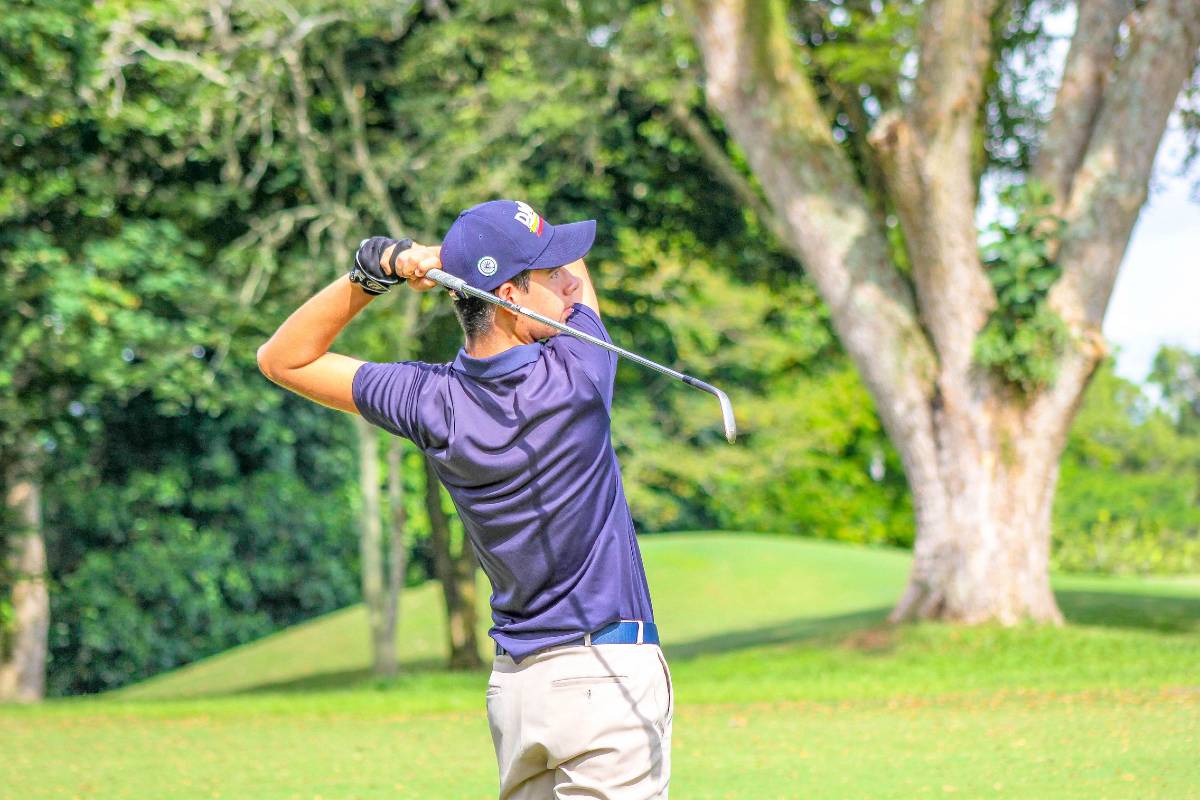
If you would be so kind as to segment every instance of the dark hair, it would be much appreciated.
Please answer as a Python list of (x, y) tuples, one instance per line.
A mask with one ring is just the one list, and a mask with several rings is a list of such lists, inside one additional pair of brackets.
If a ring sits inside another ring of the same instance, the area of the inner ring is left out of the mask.
[[(468, 340), (472, 339), (485, 334), (491, 329), (494, 320), (495, 306), (487, 301), (474, 297), (452, 293), (454, 310)], [(530, 270), (526, 269), (509, 280), (522, 291), (528, 291), (530, 283)]]

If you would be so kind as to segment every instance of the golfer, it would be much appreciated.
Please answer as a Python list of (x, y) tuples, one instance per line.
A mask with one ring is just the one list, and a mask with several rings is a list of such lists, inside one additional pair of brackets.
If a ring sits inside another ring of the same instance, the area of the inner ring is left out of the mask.
[(669, 668), (661, 651), (644, 569), (610, 436), (610, 417), (617, 357), (613, 353), (476, 298), (452, 296), (466, 342), (452, 363), (375, 363), (327, 352), (337, 335), (362, 308), (402, 279), (416, 292), (437, 286), (424, 273), (436, 267), (478, 288), (610, 342), (584, 260), (596, 235), (594, 219), (553, 226), (523, 201), (495, 200), (462, 211), (438, 248), (377, 237), (362, 242), (353, 269), (303, 304), (258, 351), (259, 366), (272, 381), (324, 405), (353, 413), (416, 444), (430, 460), (447, 489), (492, 586), (491, 603), (496, 654), (486, 693), (488, 718), (497, 757), (500, 799), (588, 797), (627, 800), (668, 797), (674, 700)]

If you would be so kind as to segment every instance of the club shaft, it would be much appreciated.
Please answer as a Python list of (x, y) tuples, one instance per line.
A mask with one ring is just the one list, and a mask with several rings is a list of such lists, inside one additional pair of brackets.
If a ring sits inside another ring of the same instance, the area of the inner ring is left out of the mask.
[(731, 443), (735, 441), (737, 428), (729, 398), (725, 393), (707, 383), (644, 357), (519, 305), (505, 300), (489, 292), (471, 286), (464, 281), (439, 269), (427, 271), (425, 276), (450, 290), (481, 299), (487, 302), (534, 319), (562, 332), (615, 353), (645, 367), (674, 378), (717, 397), (721, 404), (726, 439)]
[(467, 294), (527, 316), (565, 333), (613, 352), (639, 364), (700, 388), (708, 386), (701, 381), (601, 339), (540, 314), (525, 307), (512, 303), (483, 290), (478, 289), (440, 270), (428, 271), (427, 277), (450, 289)]

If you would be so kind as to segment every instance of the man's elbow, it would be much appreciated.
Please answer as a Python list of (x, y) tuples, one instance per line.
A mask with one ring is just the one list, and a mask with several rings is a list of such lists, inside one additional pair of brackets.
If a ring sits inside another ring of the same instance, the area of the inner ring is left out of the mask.
[(277, 364), (272, 361), (268, 347), (269, 342), (260, 346), (256, 352), (256, 360), (259, 368), (263, 375), (273, 382), (278, 383), (278, 377), (279, 372)]

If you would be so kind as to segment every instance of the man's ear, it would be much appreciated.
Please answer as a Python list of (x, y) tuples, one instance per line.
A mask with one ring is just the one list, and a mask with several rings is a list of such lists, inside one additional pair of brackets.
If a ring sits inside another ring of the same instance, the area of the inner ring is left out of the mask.
[[(506, 281), (494, 289), (492, 293), (499, 298), (508, 302), (519, 305), (519, 300), (524, 298), (517, 298), (517, 287), (510, 281)], [(493, 309), (495, 314), (494, 319), (498, 324), (502, 314), (507, 315), (506, 319), (510, 318), (514, 319), (519, 315), (507, 308), (501, 307), (497, 307)]]
[(506, 301), (516, 303), (516, 295), (517, 287), (510, 281), (506, 281), (496, 288), (493, 293), (498, 297)]

